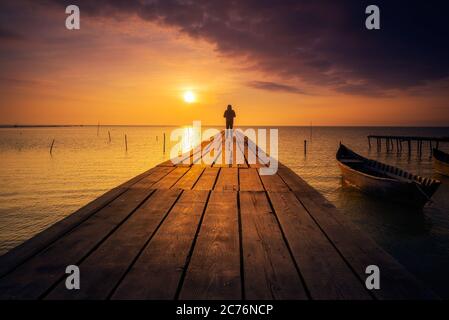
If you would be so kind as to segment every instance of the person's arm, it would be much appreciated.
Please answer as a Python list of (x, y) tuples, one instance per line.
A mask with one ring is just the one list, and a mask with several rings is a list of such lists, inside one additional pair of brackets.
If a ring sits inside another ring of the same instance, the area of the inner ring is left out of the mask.
[(227, 118), (226, 117), (226, 112), (225, 110), (223, 117)]

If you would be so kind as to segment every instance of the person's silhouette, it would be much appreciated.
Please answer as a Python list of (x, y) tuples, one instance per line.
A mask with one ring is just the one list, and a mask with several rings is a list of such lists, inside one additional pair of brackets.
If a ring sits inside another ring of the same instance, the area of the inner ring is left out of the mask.
[(236, 114), (234, 110), (233, 110), (231, 105), (228, 105), (227, 108), (224, 113), (223, 117), (226, 118), (226, 129), (233, 129), (233, 125), (234, 119), (236, 116)]

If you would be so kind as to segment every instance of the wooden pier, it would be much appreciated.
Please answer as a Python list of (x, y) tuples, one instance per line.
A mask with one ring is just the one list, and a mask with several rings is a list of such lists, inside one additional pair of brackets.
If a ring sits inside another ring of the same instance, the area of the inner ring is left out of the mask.
[(367, 136), (369, 148), (371, 149), (371, 139), (376, 140), (377, 151), (381, 151), (383, 141), (385, 144), (385, 150), (388, 152), (393, 151), (396, 146), (397, 153), (401, 153), (403, 149), (403, 143), (406, 143), (407, 150), (409, 155), (411, 155), (412, 149), (412, 142), (416, 142), (416, 150), (418, 155), (421, 156), (423, 152), (423, 143), (426, 142), (428, 143), (430, 155), (432, 156), (433, 148), (439, 149), (439, 144), (445, 142), (449, 142), (449, 137), (437, 137), (415, 136), (405, 136), (383, 135), (369, 135)]
[[(281, 164), (275, 175), (260, 175), (258, 168), (265, 165), (259, 157), (256, 164), (248, 163), (248, 155), (254, 151), (249, 140), (237, 141), (231, 149), (223, 144), (224, 151), (213, 154), (214, 162), (210, 165), (201, 164), (196, 150), (186, 154), (192, 163), (175, 165), (169, 160), (113, 189), (0, 258), (0, 298), (5, 299), (300, 299), (432, 299), (437, 297), (409, 273), (393, 258), (353, 225), (328, 201), (289, 168)], [(67, 265), (79, 265), (81, 289), (68, 291), (65, 286)], [(380, 268), (380, 290), (368, 290), (365, 285), (366, 267), (373, 264)], [(244, 163), (236, 161), (236, 150), (244, 150)], [(232, 164), (219, 164), (228, 154), (232, 160)], [(210, 141), (201, 143), (204, 150), (212, 150)]]

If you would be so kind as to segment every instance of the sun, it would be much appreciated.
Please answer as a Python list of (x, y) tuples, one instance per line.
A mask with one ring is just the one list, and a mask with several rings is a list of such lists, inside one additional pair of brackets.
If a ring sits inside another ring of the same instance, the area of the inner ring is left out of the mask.
[(190, 91), (186, 91), (183, 96), (185, 102), (190, 104), (195, 102), (196, 101), (196, 97), (194, 93), (195, 92)]

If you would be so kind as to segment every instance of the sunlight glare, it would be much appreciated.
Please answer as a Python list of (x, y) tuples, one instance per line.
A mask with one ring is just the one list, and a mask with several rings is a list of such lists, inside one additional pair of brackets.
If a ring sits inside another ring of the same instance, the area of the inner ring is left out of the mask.
[(196, 101), (196, 97), (194, 93), (191, 91), (186, 91), (184, 94), (184, 100), (185, 102), (190, 104)]

